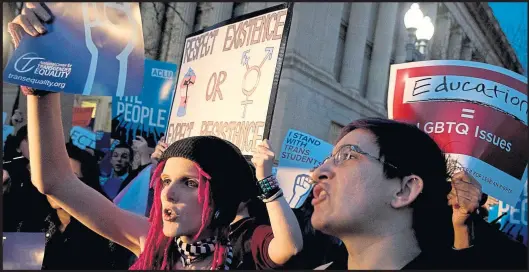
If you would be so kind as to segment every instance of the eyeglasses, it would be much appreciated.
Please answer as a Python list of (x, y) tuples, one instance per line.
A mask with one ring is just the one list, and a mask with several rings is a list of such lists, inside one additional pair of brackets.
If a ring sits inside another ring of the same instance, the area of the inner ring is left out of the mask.
[[(384, 161), (379, 157), (376, 157), (362, 150), (359, 146), (347, 144), (340, 147), (336, 153), (329, 156), (323, 160), (323, 162), (311, 170), (311, 172), (315, 171), (319, 167), (327, 162), (332, 158), (335, 166), (341, 165), (344, 161), (349, 160), (354, 158), (358, 158), (359, 155), (363, 155), (370, 158), (375, 160), (383, 164), (385, 164), (397, 170), (399, 169), (392, 164)], [(311, 181), (314, 182), (316, 181)]]

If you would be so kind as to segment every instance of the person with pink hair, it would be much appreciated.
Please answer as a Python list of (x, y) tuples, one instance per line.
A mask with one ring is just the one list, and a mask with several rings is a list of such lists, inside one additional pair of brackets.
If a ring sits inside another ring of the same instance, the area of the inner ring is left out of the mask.
[[(235, 219), (240, 203), (248, 198), (242, 189), (246, 183), (255, 182), (254, 173), (238, 148), (227, 141), (211, 136), (188, 137), (171, 144), (164, 152), (152, 175), (151, 184), (154, 189), (154, 198), (149, 219), (120, 209), (102, 195), (79, 180), (70, 168), (64, 142), (59, 94), (22, 87), (22, 91), (27, 96), (29, 149), (32, 155), (31, 165), (32, 183), (43, 194), (87, 227), (102, 236), (123, 246), (139, 257), (130, 269), (137, 270), (168, 270), (177, 269), (202, 270), (206, 269), (222, 270), (240, 267), (241, 260), (236, 260), (230, 238), (230, 225)], [(265, 204), (273, 227), (261, 228), (264, 232), (253, 254), (271, 265), (281, 265), (302, 249), (303, 242), (298, 222), (283, 196), (275, 178), (271, 175), (274, 155), (265, 140), (256, 150), (252, 161), (256, 166), (256, 176), (261, 177), (258, 183), (260, 190), (259, 197)], [(16, 47), (24, 31), (34, 37), (43, 34), (47, 31), (40, 20), (47, 21), (52, 17), (39, 3), (26, 3), (21, 13), (8, 26)]]

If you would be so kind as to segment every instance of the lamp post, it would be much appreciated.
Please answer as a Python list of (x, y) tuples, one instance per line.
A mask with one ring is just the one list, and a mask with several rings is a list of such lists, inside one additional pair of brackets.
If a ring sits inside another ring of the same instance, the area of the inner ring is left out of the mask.
[(430, 17), (426, 16), (422, 18), (422, 20), (421, 24), (419, 28), (416, 32), (416, 36), (418, 41), (419, 48), (418, 49), (422, 56), (426, 56), (427, 44), (429, 40), (433, 37), (434, 30), (434, 26), (432, 22), (431, 21)]
[(418, 60), (422, 60), (426, 54), (427, 45), (428, 41), (433, 37), (434, 27), (431, 20), (428, 16), (424, 16), (422, 11), (421, 11), (418, 3), (413, 3), (410, 8), (405, 14), (404, 19), (404, 24), (408, 32), (408, 42), (406, 46), (406, 62), (410, 62)]

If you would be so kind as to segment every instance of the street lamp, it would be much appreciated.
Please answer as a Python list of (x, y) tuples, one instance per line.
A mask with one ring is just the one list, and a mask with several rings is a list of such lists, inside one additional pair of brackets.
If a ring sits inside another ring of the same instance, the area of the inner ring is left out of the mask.
[(408, 42), (406, 46), (406, 61), (409, 62), (414, 61), (418, 59), (423, 59), (426, 52), (426, 46), (428, 41), (433, 37), (434, 27), (431, 20), (428, 16), (424, 16), (422, 11), (421, 11), (418, 3), (413, 3), (408, 11), (404, 14), (404, 24), (408, 32)]
[(417, 30), (416, 32), (416, 36), (418, 41), (419, 47), (419, 51), (423, 56), (426, 55), (427, 42), (433, 37), (434, 31), (434, 26), (432, 22), (431, 21), (430, 17), (426, 16), (422, 19), (422, 20), (421, 24)]
[(404, 20), (405, 27), (409, 30), (411, 30), (416, 31), (418, 28), (424, 15), (423, 15), (422, 11), (421, 11), (418, 3), (413, 3), (408, 11), (405, 13)]

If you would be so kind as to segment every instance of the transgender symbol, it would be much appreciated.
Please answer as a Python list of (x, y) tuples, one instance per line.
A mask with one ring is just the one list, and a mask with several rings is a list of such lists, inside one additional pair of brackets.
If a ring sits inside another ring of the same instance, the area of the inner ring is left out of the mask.
[[(177, 113), (177, 116), (181, 117), (186, 115), (186, 111), (188, 99), (188, 89), (190, 85), (194, 85), (194, 84), (196, 80), (196, 75), (192, 69), (193, 68), (189, 68), (188, 72), (184, 75), (184, 77), (183, 81), (180, 86), (180, 101)], [(185, 87), (185, 92), (184, 90)]]
[[(241, 103), (244, 107), (242, 115), (242, 118), (245, 118), (246, 111), (248, 104), (253, 104), (253, 100), (249, 100), (249, 98), (254, 92), (258, 86), (261, 74), (261, 69), (264, 64), (267, 60), (271, 60), (274, 48), (272, 47), (268, 47), (264, 49), (267, 53), (261, 63), (257, 66), (248, 66), (248, 62), (250, 58), (247, 54), (248, 54), (250, 50), (244, 51), (242, 57), (241, 64), (246, 67), (246, 72), (243, 79), (242, 88), (242, 93), (246, 96), (246, 100), (243, 100)], [(247, 77), (252, 71), (257, 73), (255, 81), (252, 88), (246, 90), (246, 83)]]

